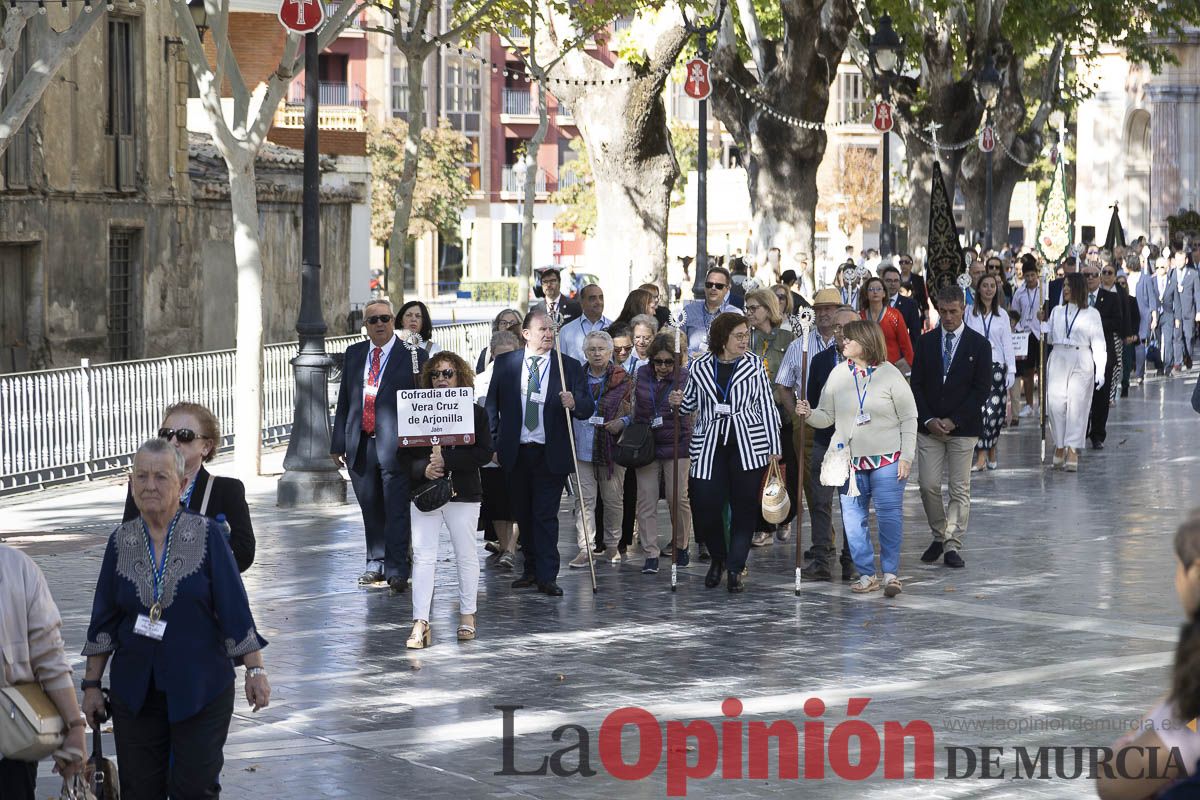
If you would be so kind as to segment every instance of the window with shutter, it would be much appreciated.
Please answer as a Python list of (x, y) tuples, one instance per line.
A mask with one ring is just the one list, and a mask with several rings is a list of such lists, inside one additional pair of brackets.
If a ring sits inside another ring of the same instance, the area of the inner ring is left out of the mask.
[(136, 191), (138, 174), (137, 160), (135, 110), (135, 83), (133, 23), (129, 21), (110, 19), (108, 23), (108, 89), (106, 123), (106, 183), (111, 189), (121, 192)]
[[(31, 144), (28, 132), (29, 119), (33, 117), (33, 112), (12, 135), (2, 161), (4, 189), (28, 189), (31, 169)], [(10, 72), (0, 96), (3, 106), (7, 106), (28, 70), (29, 57), (28, 50), (28, 28), (21, 33), (18, 46), (13, 56)]]

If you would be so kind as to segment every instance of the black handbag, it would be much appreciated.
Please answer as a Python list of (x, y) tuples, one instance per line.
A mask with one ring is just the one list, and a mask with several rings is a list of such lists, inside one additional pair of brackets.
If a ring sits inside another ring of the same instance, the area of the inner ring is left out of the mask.
[(646, 423), (634, 422), (625, 428), (618, 441), (613, 456), (614, 461), (622, 467), (636, 469), (652, 463), (655, 459), (655, 447), (654, 436), (650, 424)]
[(413, 492), (411, 499), (418, 510), (426, 513), (436, 510), (450, 501), (455, 495), (450, 475), (427, 481)]

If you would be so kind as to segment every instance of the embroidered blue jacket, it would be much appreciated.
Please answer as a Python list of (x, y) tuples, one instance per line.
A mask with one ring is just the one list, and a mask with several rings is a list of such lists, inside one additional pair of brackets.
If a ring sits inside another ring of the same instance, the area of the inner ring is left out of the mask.
[(166, 629), (161, 642), (133, 632), (139, 614), (148, 614), (153, 601), (153, 577), (141, 517), (118, 526), (108, 541), (95, 591), (92, 614), (83, 656), (112, 653), (110, 680), (112, 693), (136, 715), (141, 710), (151, 683), (166, 695), (170, 722), (191, 718), (217, 697), (234, 681), (233, 659), (264, 648), (267, 642), (257, 633), (246, 594), (231, 549), (218, 523), (189, 511), (181, 511), (173, 532), (160, 600)]

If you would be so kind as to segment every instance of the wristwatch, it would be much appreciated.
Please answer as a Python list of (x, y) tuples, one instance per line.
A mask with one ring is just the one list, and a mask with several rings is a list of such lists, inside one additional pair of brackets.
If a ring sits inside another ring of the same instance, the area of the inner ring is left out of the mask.
[(88, 723), (85, 717), (81, 716), (73, 719), (69, 722), (68, 727), (70, 729), (77, 727), (83, 727)]
[(85, 679), (81, 681), (81, 688), (84, 692), (89, 689), (102, 689), (102, 684), (101, 680), (91, 680)]
[(268, 673), (263, 667), (249, 667), (246, 671), (246, 678), (261, 676), (266, 677)]

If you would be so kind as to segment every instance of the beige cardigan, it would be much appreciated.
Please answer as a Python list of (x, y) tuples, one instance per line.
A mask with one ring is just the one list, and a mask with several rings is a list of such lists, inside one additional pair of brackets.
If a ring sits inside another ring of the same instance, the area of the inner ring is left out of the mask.
[(817, 428), (835, 427), (836, 435), (849, 444), (851, 458), (889, 454), (899, 451), (902, 459), (912, 463), (915, 456), (917, 425), (917, 411), (914, 397), (908, 383), (896, 367), (886, 362), (878, 366), (871, 377), (863, 409), (871, 417), (867, 425), (856, 425), (859, 410), (857, 393), (866, 383), (860, 376), (858, 391), (847, 363), (843, 361), (835, 367), (822, 391), (819, 403), (807, 420), (808, 425)]
[(0, 668), (0, 687), (35, 682), (47, 690), (73, 687), (73, 674), (64, 651), (64, 643), (60, 634), (61, 618), (41, 571), (29, 557), (12, 547), (0, 544)]

